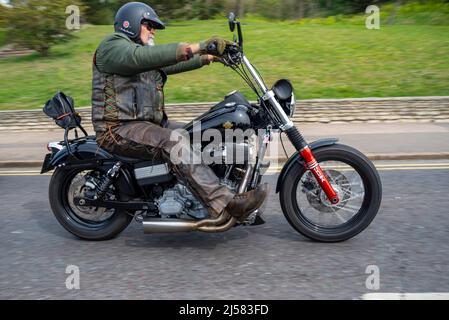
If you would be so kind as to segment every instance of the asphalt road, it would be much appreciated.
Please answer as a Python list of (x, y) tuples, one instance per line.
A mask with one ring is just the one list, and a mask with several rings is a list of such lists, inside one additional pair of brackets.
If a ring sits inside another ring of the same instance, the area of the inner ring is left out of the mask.
[[(47, 193), (49, 176), (0, 176), (0, 299), (110, 299), (114, 298), (155, 299), (359, 299), (366, 293), (385, 292), (449, 292), (449, 168), (431, 169), (411, 166), (406, 170), (389, 169), (381, 171), (384, 192), (381, 210), (369, 228), (351, 240), (335, 244), (325, 244), (309, 241), (295, 232), (283, 217), (276, 194), (272, 190), (265, 216), (267, 223), (260, 226), (234, 228), (223, 234), (162, 234), (144, 235), (140, 225), (134, 222), (116, 239), (104, 242), (90, 242), (78, 240), (67, 232), (59, 225), (49, 209)], [(76, 265), (80, 272), (80, 289), (67, 290), (66, 285), (66, 269), (67, 265)], [(378, 266), (380, 287), (377, 291), (366, 288), (366, 268), (371, 265)], [(269, 175), (264, 178), (273, 185), (278, 175)]]

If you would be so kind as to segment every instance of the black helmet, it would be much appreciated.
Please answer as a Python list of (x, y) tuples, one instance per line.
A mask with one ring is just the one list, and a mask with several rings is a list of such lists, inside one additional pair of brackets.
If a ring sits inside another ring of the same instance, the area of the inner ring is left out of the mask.
[(156, 29), (165, 29), (165, 25), (159, 18), (153, 9), (148, 5), (144, 3), (138, 2), (129, 2), (121, 7), (117, 12), (115, 17), (114, 24), (114, 28), (116, 32), (120, 32), (126, 34), (130, 38), (134, 40), (140, 36), (141, 24), (143, 21), (147, 21)]

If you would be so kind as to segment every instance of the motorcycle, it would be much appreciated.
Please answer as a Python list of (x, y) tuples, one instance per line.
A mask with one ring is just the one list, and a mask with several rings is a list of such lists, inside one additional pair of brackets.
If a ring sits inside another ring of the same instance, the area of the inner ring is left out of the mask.
[[(201, 122), (201, 132), (210, 129), (215, 129), (224, 134), (225, 129), (257, 129), (259, 142), (256, 150), (247, 140), (240, 142), (227, 142), (213, 152), (224, 157), (229, 150), (239, 148), (258, 155), (254, 162), (216, 163), (209, 165), (223, 183), (238, 194), (257, 187), (267, 166), (264, 157), (275, 130), (287, 136), (296, 150), (284, 165), (279, 175), (276, 186), (283, 214), (293, 228), (306, 237), (320, 242), (338, 242), (354, 237), (370, 224), (379, 210), (382, 194), (381, 182), (377, 171), (367, 157), (352, 147), (338, 143), (338, 139), (330, 138), (307, 143), (291, 119), (295, 111), (295, 98), (292, 85), (287, 79), (278, 80), (271, 88), (267, 87), (260, 74), (244, 54), (242, 28), (232, 12), (228, 20), (230, 31), (234, 33), (234, 44), (226, 46), (222, 63), (239, 74), (257, 96), (257, 103), (250, 103), (238, 90), (226, 95), (224, 99), (198, 118), (183, 126), (191, 137), (195, 132), (195, 123)], [(133, 219), (141, 223), (145, 233), (202, 231), (207, 232), (224, 232), (235, 226), (256, 225), (262, 223), (261, 209), (254, 211), (244, 223), (238, 222), (224, 210), (218, 218), (213, 218), (208, 215), (207, 207), (168, 162), (159, 159), (147, 160), (125, 157), (110, 153), (98, 147), (94, 136), (89, 136), (82, 127), (73, 108), (73, 101), (66, 99), (70, 112), (72, 125), (66, 126), (63, 141), (49, 143), (47, 147), (51, 152), (45, 156), (41, 174), (54, 169), (49, 186), (49, 198), (52, 211), (59, 222), (65, 229), (82, 239), (93, 240), (103, 240), (113, 238), (127, 227)], [(75, 128), (75, 139), (68, 139), (68, 131)], [(77, 127), (84, 132), (84, 137), (78, 137)], [(202, 144), (198, 147), (205, 151), (206, 145)]]

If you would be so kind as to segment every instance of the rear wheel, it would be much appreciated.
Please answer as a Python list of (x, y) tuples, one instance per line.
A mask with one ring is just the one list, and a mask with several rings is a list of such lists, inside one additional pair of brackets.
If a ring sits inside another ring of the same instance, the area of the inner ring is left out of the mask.
[(325, 242), (334, 242), (343, 241), (355, 236), (362, 231), (369, 225), (376, 215), (380, 206), (382, 191), (380, 178), (374, 166), (362, 153), (348, 146), (338, 144), (313, 150), (314, 155), (340, 199), (340, 203), (332, 205), (310, 171), (305, 169), (299, 162), (295, 163), (286, 174), (286, 177), (280, 191), (280, 200), (283, 212), (292, 227), (305, 236), (314, 240)]
[[(101, 172), (96, 168), (90, 169), (57, 169), (54, 173), (51, 179), (49, 189), (49, 196), (51, 208), (55, 216), (61, 225), (68, 231), (80, 238), (88, 240), (107, 240), (114, 237), (125, 229), (132, 220), (132, 216), (125, 211), (114, 209), (109, 209), (97, 207), (76, 206), (73, 201), (74, 197), (81, 197), (93, 192), (99, 181), (104, 178), (105, 172)], [(105, 197), (111, 200), (117, 199), (116, 191), (112, 184)]]

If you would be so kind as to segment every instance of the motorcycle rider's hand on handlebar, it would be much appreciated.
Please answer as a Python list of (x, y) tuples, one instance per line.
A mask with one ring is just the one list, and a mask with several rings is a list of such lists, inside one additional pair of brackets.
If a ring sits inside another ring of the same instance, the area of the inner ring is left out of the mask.
[(207, 65), (212, 63), (219, 62), (223, 63), (223, 58), (218, 57), (213, 55), (207, 54), (203, 55), (201, 55), (201, 58), (203, 62), (203, 66), (204, 64), (208, 64)]
[(200, 44), (200, 54), (210, 54), (218, 57), (222, 57), (224, 53), (227, 46), (235, 45), (234, 43), (225, 39), (218, 37), (213, 37), (201, 43)]

